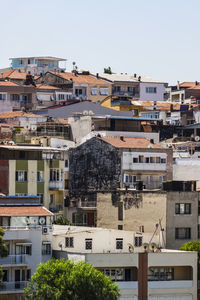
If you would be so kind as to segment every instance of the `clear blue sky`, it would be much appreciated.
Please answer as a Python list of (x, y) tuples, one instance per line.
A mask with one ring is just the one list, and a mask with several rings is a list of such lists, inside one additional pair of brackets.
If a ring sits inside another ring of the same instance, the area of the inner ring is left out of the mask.
[(72, 62), (75, 61), (80, 69), (88, 69), (94, 72), (102, 72), (105, 66), (110, 66), (114, 72), (122, 72), (142, 74), (158, 79), (174, 83), (178, 80), (187, 81), (200, 80), (200, 41), (199, 37), (200, 19), (200, 0), (170, 0), (166, 1), (162, 0), (58, 0), (8, 0), (0, 2), (1, 28), (0, 69), (9, 65), (8, 57), (50, 55), (69, 59), (66, 65), (68, 71), (72, 70)]

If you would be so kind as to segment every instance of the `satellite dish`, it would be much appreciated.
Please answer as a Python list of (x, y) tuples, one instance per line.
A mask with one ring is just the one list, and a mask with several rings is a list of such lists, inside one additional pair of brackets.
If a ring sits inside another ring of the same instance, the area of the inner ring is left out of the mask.
[(132, 253), (134, 252), (134, 246), (131, 244), (129, 243), (127, 244), (129, 252)]
[(200, 137), (199, 136), (195, 136), (195, 140), (197, 143), (200, 139)]
[(147, 252), (149, 249), (149, 244), (147, 243), (143, 243), (142, 247), (143, 251)]
[(157, 245), (155, 243), (151, 243), (150, 245), (149, 243), (149, 249), (153, 252), (157, 249)]
[(88, 115), (89, 114), (87, 110), (84, 110), (83, 113), (83, 115)]
[(58, 245), (62, 250), (62, 246), (63, 246), (61, 241), (60, 243), (59, 241)]

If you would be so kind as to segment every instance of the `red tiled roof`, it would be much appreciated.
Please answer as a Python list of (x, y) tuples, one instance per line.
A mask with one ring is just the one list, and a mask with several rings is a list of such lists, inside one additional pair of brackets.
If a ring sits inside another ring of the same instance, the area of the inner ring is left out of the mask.
[(0, 81), (0, 86), (8, 86), (19, 87), (19, 85), (15, 83), (8, 81)]
[(55, 73), (58, 75), (66, 79), (71, 80), (76, 83), (94, 84), (108, 85), (110, 84), (106, 81), (95, 77), (91, 75), (84, 75), (80, 74), (74, 75), (74, 73), (66, 72), (68, 73)]
[(38, 216), (49, 215), (53, 215), (51, 212), (44, 207), (40, 206), (3, 206), (1, 207), (0, 208), (0, 216), (10, 216), (14, 215), (19, 216), (19, 215), (23, 216), (40, 215)]
[(31, 113), (26, 113), (21, 111), (17, 111), (15, 112), (8, 112), (0, 113), (0, 119), (10, 118), (23, 117), (21, 116), (26, 117), (33, 117), (40, 118), (43, 116)]
[(195, 86), (195, 82), (183, 82), (178, 85), (181, 87), (191, 87)]
[(38, 89), (47, 89), (56, 90), (60, 88), (58, 88), (53, 86), (42, 84), (37, 84), (36, 87)]
[(149, 148), (150, 145), (157, 149), (161, 149), (161, 147), (159, 145), (150, 143), (150, 141), (149, 140), (145, 138), (131, 137), (123, 137), (123, 140), (120, 139), (120, 137), (102, 137), (102, 141), (103, 140), (109, 143), (115, 147), (118, 148)]

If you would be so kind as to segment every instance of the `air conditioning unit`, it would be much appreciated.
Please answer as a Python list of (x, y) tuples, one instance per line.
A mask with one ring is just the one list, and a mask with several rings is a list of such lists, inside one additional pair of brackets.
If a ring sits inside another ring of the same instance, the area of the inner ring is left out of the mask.
[(49, 228), (47, 227), (43, 227), (42, 230), (42, 234), (48, 234), (49, 232)]

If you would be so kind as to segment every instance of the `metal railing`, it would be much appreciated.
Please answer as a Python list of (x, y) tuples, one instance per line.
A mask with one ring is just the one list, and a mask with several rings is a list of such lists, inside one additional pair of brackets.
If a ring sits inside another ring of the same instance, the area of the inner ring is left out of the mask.
[(20, 255), (9, 255), (6, 257), (0, 258), (0, 263), (1, 265), (14, 264), (27, 264), (26, 259), (27, 255), (23, 255), (19, 254)]
[(64, 182), (62, 181), (50, 181), (49, 184), (49, 189), (56, 190), (62, 190), (64, 187)]
[(97, 202), (95, 201), (80, 201), (79, 203), (79, 207), (82, 208), (96, 208), (97, 204)]
[(139, 93), (136, 93), (128, 91), (114, 91), (113, 89), (112, 94), (112, 95), (117, 96), (130, 96), (134, 98), (138, 98), (139, 97)]
[(4, 291), (8, 291), (23, 290), (27, 285), (27, 281), (16, 281), (14, 282), (2, 282), (0, 285), (0, 292)]

